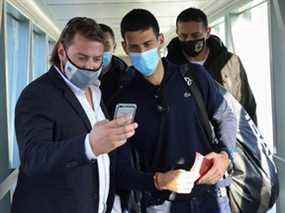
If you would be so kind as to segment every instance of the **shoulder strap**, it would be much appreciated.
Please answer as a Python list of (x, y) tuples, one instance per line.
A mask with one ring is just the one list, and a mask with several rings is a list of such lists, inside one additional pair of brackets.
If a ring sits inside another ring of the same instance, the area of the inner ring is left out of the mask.
[(128, 86), (130, 82), (131, 82), (135, 75), (135, 71), (133, 67), (131, 66), (132, 67), (128, 67), (120, 73), (119, 82), (119, 87), (122, 88)]
[(127, 67), (126, 70), (122, 70), (120, 71), (120, 75), (118, 81), (118, 86), (117, 90), (110, 98), (105, 104), (107, 108), (110, 107), (110, 106), (116, 98), (118, 98), (121, 93), (123, 90), (125, 88), (130, 84), (133, 79), (134, 75), (134, 71), (131, 67)]
[(204, 102), (200, 91), (197, 85), (199, 83), (196, 77), (194, 72), (191, 72), (189, 64), (185, 64), (180, 67), (180, 71), (188, 87), (188, 88), (192, 95), (195, 100), (199, 110), (199, 117), (208, 140), (210, 143), (210, 145), (214, 145), (218, 142), (215, 139), (214, 132), (210, 124), (206, 107)]

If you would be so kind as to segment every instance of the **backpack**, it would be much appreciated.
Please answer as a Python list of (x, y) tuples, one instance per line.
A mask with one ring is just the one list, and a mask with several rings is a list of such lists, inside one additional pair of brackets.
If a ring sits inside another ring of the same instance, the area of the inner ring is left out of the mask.
[[(234, 111), (237, 117), (238, 125), (236, 149), (236, 152), (232, 161), (232, 169), (227, 173), (232, 180), (232, 184), (227, 189), (229, 199), (232, 212), (236, 213), (240, 212), (247, 213), (257, 212), (260, 213), (264, 213), (274, 205), (279, 195), (279, 183), (277, 170), (273, 158), (273, 154), (268, 147), (263, 137), (258, 129), (247, 113), (235, 98), (221, 86), (217, 84), (227, 103)], [(215, 134), (209, 120), (205, 105), (202, 98), (199, 88), (199, 82), (195, 80), (195, 72), (191, 72), (191, 64), (181, 66), (180, 71), (198, 107), (200, 120), (202, 126), (209, 142), (213, 148), (216, 144)]]
[(108, 103), (105, 103), (106, 106), (109, 110), (109, 108), (113, 103), (114, 100), (119, 97), (124, 88), (126, 88), (131, 82), (135, 75), (135, 71), (133, 67), (132, 66), (130, 67), (125, 68), (127, 69), (121, 70), (120, 75), (118, 81), (118, 88), (116, 92), (114, 92), (114, 93), (107, 102)]

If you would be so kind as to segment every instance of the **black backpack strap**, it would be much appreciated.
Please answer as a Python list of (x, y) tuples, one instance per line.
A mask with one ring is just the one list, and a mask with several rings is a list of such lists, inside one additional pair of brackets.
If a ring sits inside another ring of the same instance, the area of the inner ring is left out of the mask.
[(132, 66), (130, 67), (129, 67), (123, 71), (121, 72), (119, 80), (119, 87), (120, 89), (124, 88), (128, 86), (135, 76), (136, 72)]
[[(190, 65), (185, 65), (181, 66), (180, 71), (184, 79), (185, 80), (189, 90), (194, 98), (199, 110), (199, 115), (201, 124), (209, 142), (209, 144), (212, 149), (217, 151), (219, 149), (217, 146), (219, 142), (216, 138), (215, 133), (213, 129), (210, 124), (210, 122), (205, 104), (201, 94), (200, 90), (197, 85), (199, 82), (197, 78), (195, 76), (195, 71), (192, 71)], [(219, 181), (216, 185), (219, 188), (221, 188), (229, 186), (232, 182), (232, 181), (231, 177), (227, 177), (224, 179)], [(231, 171), (231, 166), (230, 169)]]
[(109, 108), (115, 99), (119, 97), (124, 88), (126, 88), (131, 82), (135, 75), (135, 72), (132, 67), (127, 67), (126, 70), (122, 70), (120, 71), (120, 75), (118, 81), (118, 88), (116, 92), (112, 95), (108, 101), (107, 100), (106, 107)]
[(180, 67), (180, 71), (187, 85), (189, 90), (194, 98), (199, 110), (199, 112), (200, 120), (208, 140), (209, 141), (211, 146), (216, 145), (217, 141), (215, 137), (215, 133), (210, 125), (209, 119), (206, 107), (203, 99), (200, 90), (197, 85), (199, 82), (196, 77), (195, 75), (195, 71), (192, 72), (189, 64), (185, 64)]

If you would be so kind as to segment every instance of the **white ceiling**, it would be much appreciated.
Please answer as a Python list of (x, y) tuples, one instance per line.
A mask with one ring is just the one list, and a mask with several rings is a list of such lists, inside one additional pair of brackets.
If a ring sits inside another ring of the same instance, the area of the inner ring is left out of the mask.
[(189, 7), (197, 7), (208, 11), (216, 8), (221, 3), (229, 3), (237, 0), (159, 0), (85, 0), (33, 0), (60, 30), (61, 30), (68, 20), (76, 16), (84, 16), (93, 18), (99, 23), (103, 23), (109, 25), (114, 30), (117, 43), (117, 53), (120, 54), (122, 53), (121, 45), (120, 24), (122, 18), (126, 13), (135, 8), (143, 8), (152, 12), (158, 20), (160, 26), (161, 32), (165, 34), (167, 42), (173, 35), (175, 31), (175, 23), (177, 15), (183, 10)]

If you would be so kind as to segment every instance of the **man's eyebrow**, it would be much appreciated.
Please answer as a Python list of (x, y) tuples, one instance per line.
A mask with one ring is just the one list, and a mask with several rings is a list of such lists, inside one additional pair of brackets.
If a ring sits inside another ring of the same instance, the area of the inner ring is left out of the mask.
[(186, 33), (181, 33), (181, 36), (186, 37), (189, 35)]
[(83, 53), (77, 53), (77, 55), (84, 56), (85, 57), (89, 57), (89, 56)]
[(146, 44), (154, 41), (152, 40), (148, 40), (143, 43)]
[(197, 37), (203, 34), (200, 32), (195, 32), (190, 34), (192, 35), (190, 36)]

